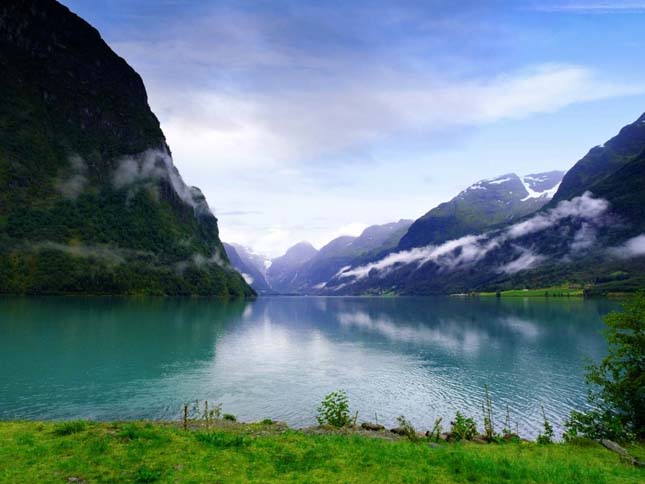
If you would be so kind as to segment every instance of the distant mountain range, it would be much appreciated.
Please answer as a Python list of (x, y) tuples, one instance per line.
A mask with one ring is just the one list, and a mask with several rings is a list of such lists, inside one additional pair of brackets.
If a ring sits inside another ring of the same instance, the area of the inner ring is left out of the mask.
[[(557, 173), (531, 175), (521, 180), (509, 175), (476, 184), (451, 201), (432, 210), (413, 225), (395, 250), (383, 257), (369, 262), (352, 264), (326, 283), (324, 294), (437, 294), (488, 291), (527, 287), (537, 288), (566, 283), (578, 285), (597, 293), (629, 290), (645, 287), (645, 114), (602, 146), (595, 147), (565, 175), (556, 190), (561, 175)], [(544, 185), (524, 187), (520, 200), (539, 203), (537, 210), (527, 213), (503, 208), (517, 203), (517, 198), (505, 199), (529, 180), (544, 181)], [(486, 220), (478, 222), (470, 214), (471, 210)], [(490, 183), (509, 187), (501, 191)], [(487, 191), (492, 191), (496, 194), (486, 198)], [(470, 195), (481, 192), (484, 196)]]
[[(285, 254), (270, 261), (255, 254), (253, 260), (248, 256), (253, 252), (246, 248), (232, 244), (224, 244), (233, 265), (242, 273), (248, 275), (247, 281), (260, 293), (313, 294), (319, 292), (326, 282), (345, 266), (374, 258), (386, 253), (397, 246), (402, 236), (407, 230), (412, 222), (411, 220), (401, 220), (397, 222), (367, 227), (359, 236), (341, 236), (331, 241), (317, 251), (309, 242), (301, 242), (288, 249)], [(254, 273), (251, 267), (255, 267)]]
[(370, 227), (359, 237), (339, 237), (317, 251), (308, 243), (300, 243), (272, 262), (265, 279), (275, 292), (342, 295), (375, 294), (440, 294), (570, 284), (598, 293), (630, 290), (645, 287), (645, 114), (604, 144), (593, 148), (566, 173), (559, 171), (532, 174), (521, 177), (512, 173), (477, 182), (450, 200), (437, 206), (412, 223), (405, 220), (392, 224)]
[(248, 248), (238, 244), (223, 243), (226, 252), (231, 263), (241, 274), (247, 283), (260, 294), (271, 294), (275, 292), (271, 288), (267, 280), (267, 270), (271, 263), (270, 259), (254, 252)]
[(0, 214), (0, 293), (39, 294), (122, 294), (250, 296), (255, 293), (229, 263), (218, 234), (217, 222), (200, 190), (186, 185), (175, 167), (159, 122), (148, 106), (146, 91), (140, 76), (102, 40), (97, 30), (54, 0), (3, 0), (0, 4)]

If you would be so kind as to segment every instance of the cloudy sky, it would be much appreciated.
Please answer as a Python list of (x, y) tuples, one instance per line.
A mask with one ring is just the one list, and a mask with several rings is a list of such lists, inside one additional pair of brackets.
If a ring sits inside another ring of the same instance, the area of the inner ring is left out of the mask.
[(318, 247), (337, 235), (356, 234), (367, 225), (417, 217), (479, 179), (511, 172), (523, 174), (571, 167), (591, 147), (604, 141), (645, 111), (645, 65), (642, 60), (645, 1), (595, 0), (490, 1), (238, 0), (63, 0), (64, 4), (98, 28), (109, 45), (143, 76), (152, 109), (160, 120), (177, 165), (187, 183), (201, 187), (219, 220), (224, 241), (243, 243), (269, 255), (278, 255), (298, 240), (308, 240)]

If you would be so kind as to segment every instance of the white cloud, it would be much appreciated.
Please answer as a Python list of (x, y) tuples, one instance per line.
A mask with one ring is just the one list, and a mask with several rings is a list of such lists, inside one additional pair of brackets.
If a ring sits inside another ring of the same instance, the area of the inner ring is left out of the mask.
[(609, 206), (607, 200), (594, 198), (589, 191), (582, 195), (582, 196), (559, 202), (555, 208), (543, 213), (536, 215), (525, 221), (514, 224), (508, 229), (508, 234), (509, 238), (514, 239), (543, 230), (549, 227), (559, 220), (568, 217), (574, 217), (585, 219), (592, 220), (605, 213)]
[(641, 234), (641, 235), (628, 239), (625, 243), (620, 246), (611, 248), (609, 250), (612, 254), (620, 258), (629, 258), (641, 256), (645, 256), (645, 234)]
[(572, 252), (577, 252), (585, 250), (593, 246), (596, 240), (596, 235), (597, 231), (596, 227), (591, 224), (587, 222), (583, 222), (580, 228), (576, 232), (573, 239), (572, 243), (570, 244), (570, 248)]
[(88, 171), (86, 162), (79, 155), (74, 155), (69, 158), (69, 165), (63, 172), (55, 184), (56, 187), (65, 198), (74, 200), (83, 192), (88, 183), (87, 176), (87, 171)]
[[(524, 221), (516, 223), (505, 229), (478, 235), (469, 235), (446, 242), (438, 246), (431, 245), (393, 253), (376, 262), (341, 271), (335, 277), (340, 280), (348, 278), (363, 279), (371, 273), (377, 274), (381, 277), (397, 267), (410, 264), (416, 264), (417, 268), (431, 261), (444, 270), (451, 270), (476, 263), (503, 243), (512, 240), (518, 240), (524, 237), (544, 230), (567, 218), (571, 218), (585, 222), (595, 221), (608, 211), (609, 204), (605, 199), (595, 199), (589, 191), (581, 196), (559, 202), (556, 207), (531, 217)], [(544, 261), (545, 257), (519, 245), (515, 245), (516, 249), (522, 253), (519, 257), (499, 268), (500, 272), (513, 273), (533, 267)], [(575, 250), (581, 250), (582, 238), (574, 237)], [(587, 228), (587, 234), (582, 234), (588, 236), (591, 228)], [(640, 247), (640, 241), (634, 245)]]
[(229, 90), (224, 91), (196, 89), (189, 94), (175, 95), (172, 87), (151, 84), (149, 91), (173, 150), (182, 154), (182, 158), (201, 160), (210, 166), (221, 163), (230, 164), (282, 166), (291, 162), (334, 156), (385, 140), (399, 133), (426, 135), (510, 119), (521, 119), (535, 114), (553, 112), (572, 104), (645, 92), (645, 86), (601, 79), (592, 70), (576, 65), (546, 64), (494, 76), (471, 79), (446, 78), (431, 72), (419, 73), (404, 71), (352, 73), (354, 77), (337, 79), (325, 84), (305, 87), (298, 85), (274, 92)]
[(519, 257), (508, 263), (503, 265), (499, 268), (499, 272), (510, 274), (512, 274), (535, 267), (536, 266), (546, 259), (546, 257), (534, 253), (528, 249), (518, 248), (522, 254)]

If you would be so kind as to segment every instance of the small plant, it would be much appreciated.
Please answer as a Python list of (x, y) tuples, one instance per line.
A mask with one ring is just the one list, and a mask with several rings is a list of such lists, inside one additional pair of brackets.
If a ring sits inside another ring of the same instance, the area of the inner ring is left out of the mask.
[(542, 412), (544, 421), (543, 425), (544, 429), (543, 433), (538, 434), (536, 441), (540, 444), (551, 444), (553, 441), (553, 437), (554, 433), (553, 428), (551, 424), (547, 418), (545, 412), (543, 405), (542, 407)]
[(81, 432), (87, 429), (87, 421), (79, 420), (72, 421), (62, 422), (56, 425), (54, 429), (54, 434), (60, 436), (64, 436), (73, 434)]
[(233, 422), (237, 421), (237, 419), (235, 415), (226, 413), (223, 415), (223, 419), (229, 421), (233, 421)]
[(506, 410), (504, 426), (502, 430), (503, 437), (504, 436), (508, 436), (512, 435), (509, 406), (507, 402), (506, 406)]
[(494, 425), (492, 409), (492, 400), (490, 396), (488, 385), (485, 385), (485, 398), (483, 403), (482, 401), (482, 407), (484, 423), (484, 429), (486, 440), (489, 442), (491, 442), (497, 438), (497, 436), (494, 429)]
[(453, 435), (456, 440), (471, 440), (477, 433), (476, 423), (473, 419), (469, 417), (465, 417), (459, 412), (457, 412), (454, 420), (451, 424), (451, 430)]
[(220, 419), (222, 416), (222, 405), (223, 404), (219, 403), (218, 404), (214, 406), (212, 410), (210, 412), (211, 418)]
[(273, 425), (275, 423), (272, 419), (268, 418), (265, 419), (260, 422), (264, 425)]
[(402, 415), (396, 418), (399, 425), (399, 429), (401, 429), (401, 435), (406, 436), (410, 440), (414, 442), (418, 442), (418, 438), (416, 430), (410, 422)]
[(318, 411), (317, 420), (320, 425), (329, 425), (338, 428), (349, 426), (351, 422), (349, 410), (349, 401), (346, 392), (342, 390), (338, 390), (327, 394), (316, 410)]
[(442, 428), (441, 424), (442, 420), (442, 417), (440, 417), (435, 420), (432, 430), (428, 433), (428, 440), (436, 442), (438, 442), (441, 434), (442, 432)]

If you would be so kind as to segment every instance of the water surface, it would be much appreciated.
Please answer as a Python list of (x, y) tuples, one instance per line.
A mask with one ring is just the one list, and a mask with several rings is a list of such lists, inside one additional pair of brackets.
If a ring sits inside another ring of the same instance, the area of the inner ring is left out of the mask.
[(88, 418), (96, 419), (177, 418), (184, 402), (206, 399), (223, 404), (223, 409), (246, 422), (269, 417), (301, 427), (315, 423), (315, 407), (325, 394), (341, 387), (349, 393), (352, 409), (360, 411), (360, 417), (391, 425), (403, 414), (419, 428), (429, 428), (438, 415), (447, 423), (458, 409), (480, 421), (484, 386), (489, 385), (500, 426), (508, 403), (513, 426), (526, 436), (535, 436), (541, 423), (541, 404), (557, 429), (571, 409), (585, 407), (584, 366), (587, 358), (598, 360), (607, 349), (600, 333), (603, 315), (618, 305), (609, 301), (564, 299), (354, 298), (261, 298), (256, 301), (224, 304), (204, 299), (181, 300), (98, 298), (1, 298), (0, 303), (0, 419), (43, 419)]

